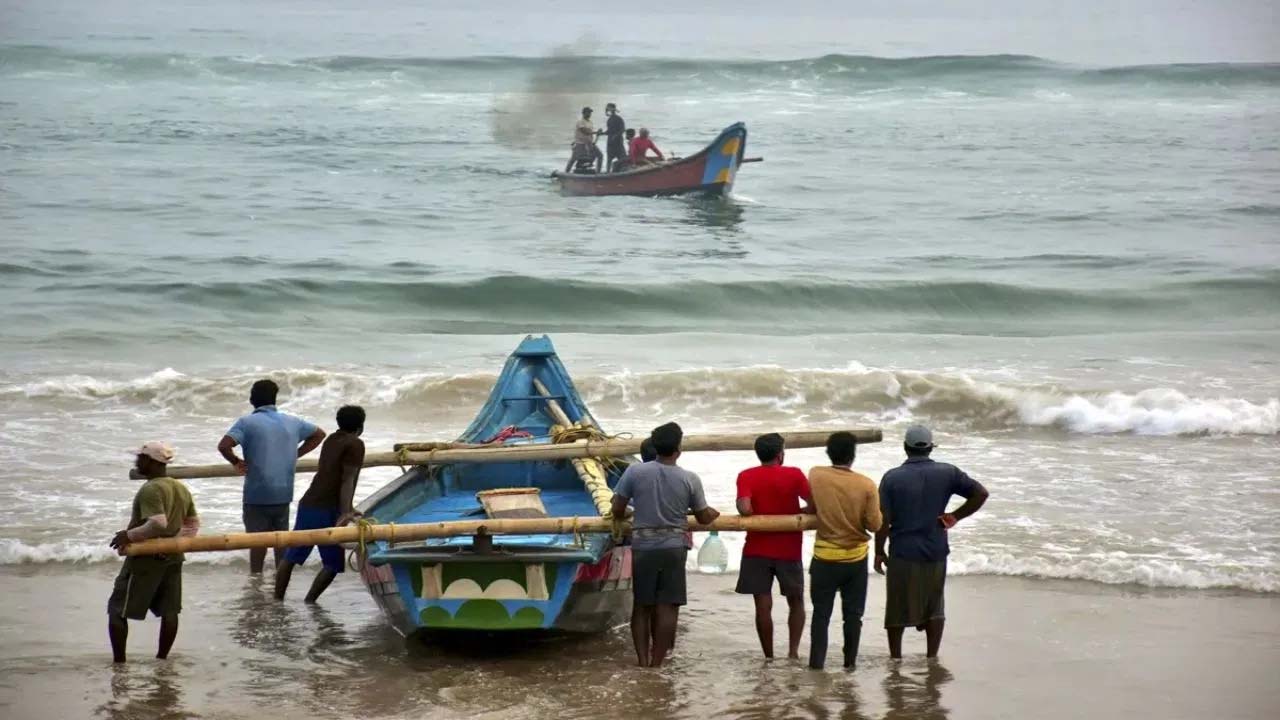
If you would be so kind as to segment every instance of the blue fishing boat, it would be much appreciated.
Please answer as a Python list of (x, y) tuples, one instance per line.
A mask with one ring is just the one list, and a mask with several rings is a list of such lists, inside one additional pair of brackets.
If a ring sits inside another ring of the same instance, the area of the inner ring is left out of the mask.
[[(366, 547), (360, 575), (391, 624), (405, 637), (421, 631), (549, 631), (598, 632), (624, 622), (631, 610), (631, 548), (617, 544), (609, 533), (453, 537), (401, 543), (372, 542)], [(615, 485), (623, 467), (588, 459), (507, 463), (461, 463), (415, 467), (368, 498), (359, 509), (377, 523), (415, 523), (509, 517), (544, 517), (596, 516), (606, 511), (608, 488)], [(504, 445), (550, 443), (563, 438), (566, 421), (582, 430), (598, 429), (548, 338), (529, 336), (511, 354), (486, 402), (459, 442)]]

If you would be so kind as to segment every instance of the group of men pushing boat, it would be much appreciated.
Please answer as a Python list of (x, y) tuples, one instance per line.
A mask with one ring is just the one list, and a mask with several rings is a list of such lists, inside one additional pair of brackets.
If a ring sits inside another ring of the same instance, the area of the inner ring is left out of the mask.
[[(331, 434), (303, 419), (277, 411), (276, 403), (279, 389), (275, 382), (263, 378), (252, 385), (249, 399), (254, 411), (236, 420), (218, 444), (219, 453), (244, 477), (242, 517), (246, 532), (288, 531), (297, 460), (321, 447), (318, 469), (310, 485), (298, 503), (293, 530), (328, 528), (345, 524), (359, 515), (353, 505), (354, 493), (366, 451), (361, 436), (367, 414), (360, 406), (341, 406), (335, 418), (338, 429)], [(115, 662), (126, 660), (127, 620), (143, 620), (149, 610), (162, 621), (157, 658), (166, 658), (176, 636), (181, 605), (182, 553), (126, 557), (108, 602), (109, 632)], [(193, 498), (184, 484), (165, 475), (174, 451), (163, 442), (153, 441), (145, 444), (136, 452), (136, 470), (146, 481), (136, 494), (128, 527), (113, 536), (110, 545), (123, 555), (127, 545), (151, 538), (195, 535), (200, 526)], [(305, 600), (313, 604), (345, 566), (341, 546), (319, 546), (322, 567), (313, 582)], [(314, 547), (276, 548), (274, 596), (283, 601), (294, 566), (305, 563)], [(250, 573), (261, 574), (265, 563), (266, 549), (250, 549)], [(235, 454), (236, 446), (242, 449), (243, 459)]]
[[(604, 107), (607, 118), (605, 130), (596, 130), (591, 119), (593, 112), (592, 107), (583, 107), (580, 120), (575, 124), (570, 158), (565, 168), (565, 173), (619, 172), (649, 164), (655, 160), (665, 160), (664, 156), (653, 141), (647, 128), (640, 127), (638, 135), (634, 129), (628, 128), (615, 103), (611, 102)], [(596, 143), (596, 137), (606, 135), (606, 153), (602, 154)], [(650, 157), (650, 150), (655, 157)]]
[[(808, 666), (822, 670), (826, 660), (828, 628), (837, 594), (841, 601), (843, 628), (843, 667), (851, 670), (856, 664), (868, 583), (869, 544), (874, 534), (874, 571), (887, 576), (885, 623), (891, 657), (901, 658), (903, 633), (908, 626), (926, 632), (928, 657), (937, 657), (944, 627), (944, 590), (949, 529), (984, 505), (989, 492), (957, 467), (930, 459), (934, 445), (931, 432), (923, 426), (911, 426), (904, 437), (905, 463), (885, 473), (879, 486), (851, 468), (856, 455), (856, 437), (847, 431), (830, 434), (825, 447), (831, 465), (812, 468), (808, 474), (785, 464), (784, 438), (776, 432), (759, 436), (753, 445), (761, 465), (742, 471), (737, 478), (736, 506), (740, 515), (816, 514), (817, 532), (809, 571), (813, 612)], [(721, 514), (707, 503), (700, 477), (677, 465), (683, 433), (675, 422), (654, 429), (640, 463), (627, 467), (615, 488), (610, 511), (619, 518), (632, 508), (632, 576), (634, 600), (631, 629), (639, 666), (659, 668), (674, 645), (679, 608), (686, 603), (687, 512), (706, 525)], [(748, 532), (735, 591), (753, 596), (756, 628), (765, 658), (773, 658), (772, 586), (775, 579), (788, 604), (789, 658), (797, 658), (805, 621), (802, 532)], [(947, 505), (955, 494), (966, 499), (960, 507), (948, 513)]]
[[(785, 464), (784, 438), (776, 432), (759, 436), (753, 445), (760, 464), (737, 475), (736, 507), (740, 515), (815, 514), (817, 530), (809, 572), (812, 615), (809, 667), (823, 669), (827, 652), (827, 632), (837, 594), (843, 612), (844, 668), (855, 667), (867, 592), (869, 547), (874, 535), (874, 571), (887, 575), (885, 624), (891, 655), (900, 658), (903, 632), (909, 626), (926, 633), (928, 657), (937, 656), (943, 630), (948, 529), (983, 506), (988, 491), (958, 468), (931, 460), (932, 435), (926, 427), (912, 426), (904, 437), (905, 463), (887, 472), (879, 485), (851, 468), (857, 451), (853, 433), (834, 432), (825, 443), (830, 466), (815, 467), (807, 474)], [(276, 409), (278, 386), (266, 378), (254, 383), (249, 394), (253, 412), (237, 420), (220, 441), (218, 451), (244, 477), (243, 520), (246, 532), (288, 531), (297, 459), (321, 446), (317, 472), (298, 504), (293, 530), (340, 526), (359, 516), (352, 503), (364, 457), (364, 409), (349, 405), (338, 409), (334, 434)], [(674, 421), (655, 428), (642, 446), (642, 462), (628, 466), (615, 485), (610, 509), (614, 517), (632, 516), (632, 633), (639, 666), (660, 667), (674, 645), (679, 609), (686, 601), (686, 558), (692, 544), (687, 515), (706, 525), (720, 516), (707, 502), (700, 477), (678, 465), (684, 433)], [(805, 620), (802, 532), (747, 532), (736, 592), (753, 596), (756, 628), (765, 657), (773, 658), (772, 587), (775, 579), (788, 604), (789, 658), (798, 658)], [(143, 620), (149, 611), (162, 620), (157, 658), (167, 657), (176, 636), (181, 605), (182, 553), (126, 557), (108, 602), (109, 632), (115, 662), (126, 661), (127, 620)], [(129, 527), (115, 534), (109, 544), (123, 555), (129, 544), (151, 538), (196, 535), (200, 525), (192, 494), (181, 482), (166, 475), (174, 450), (154, 440), (136, 451), (136, 469), (146, 481), (135, 495)], [(320, 546), (321, 567), (305, 599), (314, 603), (345, 566), (341, 546)], [(313, 547), (276, 549), (274, 596), (283, 601), (294, 566), (305, 563)], [(265, 549), (250, 550), (250, 573), (261, 574), (265, 561)], [(966, 501), (951, 513), (946, 508), (953, 494)]]

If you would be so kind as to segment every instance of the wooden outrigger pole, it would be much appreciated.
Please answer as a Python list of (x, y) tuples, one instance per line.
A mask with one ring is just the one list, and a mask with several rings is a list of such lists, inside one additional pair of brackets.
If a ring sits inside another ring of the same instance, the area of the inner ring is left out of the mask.
[[(144, 555), (241, 550), (255, 548), (278, 548), (380, 541), (405, 542), (461, 536), (600, 533), (613, 532), (630, 533), (630, 524), (599, 517), (549, 517), (493, 519), (406, 524), (363, 524), (313, 530), (286, 531), (183, 537), (159, 538), (129, 544), (125, 549), (125, 555)], [(721, 516), (708, 525), (700, 525), (690, 517), (689, 529), (693, 531), (742, 531), (787, 532), (802, 531), (817, 528), (814, 515), (767, 515), (737, 516)]]
[[(543, 443), (510, 445), (494, 447), (448, 447), (448, 443), (408, 443), (397, 446), (397, 451), (367, 453), (362, 467), (433, 465), (456, 463), (495, 463), (564, 460), (579, 458), (625, 457), (639, 452), (642, 438), (614, 438), (602, 440), (587, 440), (554, 444)], [(682, 452), (752, 450), (757, 434), (753, 433), (735, 434), (698, 434), (685, 436), (681, 445)], [(187, 466), (169, 466), (167, 476), (179, 479), (233, 477), (239, 474), (228, 462), (209, 465)], [(833, 430), (782, 432), (788, 449), (823, 446)], [(882, 441), (882, 434), (879, 429), (849, 429), (859, 444)], [(314, 472), (318, 466), (317, 458), (304, 458), (297, 462), (296, 473)], [(134, 470), (130, 476), (139, 480)], [(414, 448), (433, 447), (424, 450)]]

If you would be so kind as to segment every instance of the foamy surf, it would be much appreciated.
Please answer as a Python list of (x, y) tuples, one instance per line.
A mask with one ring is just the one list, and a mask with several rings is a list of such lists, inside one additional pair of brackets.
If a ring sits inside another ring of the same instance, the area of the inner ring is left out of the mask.
[[(711, 423), (736, 421), (774, 423), (803, 418), (807, 421), (901, 423), (921, 421), (968, 429), (1053, 428), (1076, 434), (1201, 435), (1272, 435), (1280, 432), (1280, 398), (1244, 398), (1221, 394), (1196, 395), (1166, 386), (1131, 391), (1090, 391), (981, 379), (963, 371), (929, 372), (856, 366), (843, 369), (790, 369), (777, 366), (697, 368), (660, 372), (618, 372), (575, 376), (585, 400), (602, 415), (648, 418), (676, 409)], [(202, 411), (232, 413), (243, 405), (245, 388), (265, 372), (280, 384), (289, 405), (302, 411), (329, 413), (338, 404), (350, 402), (399, 411), (478, 407), (488, 395), (494, 376), (488, 373), (386, 373), (299, 368), (202, 376), (167, 368), (128, 380), (72, 375), (0, 385), (0, 398), (23, 399), (35, 405), (71, 403), (97, 407), (124, 404), (178, 412)]]

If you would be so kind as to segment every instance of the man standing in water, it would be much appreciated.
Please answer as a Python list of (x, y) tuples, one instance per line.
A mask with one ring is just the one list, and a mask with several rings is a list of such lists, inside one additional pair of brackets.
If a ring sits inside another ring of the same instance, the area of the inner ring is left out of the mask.
[[(181, 573), (184, 556), (181, 552), (162, 555), (127, 557), (116, 580), (108, 602), (109, 636), (115, 663), (125, 663), (128, 631), (127, 620), (144, 620), (148, 610), (161, 619), (157, 659), (166, 659), (178, 632), (178, 617), (181, 610)], [(191, 493), (180, 481), (167, 477), (167, 465), (173, 458), (173, 450), (163, 443), (153, 441), (143, 445), (136, 454), (135, 462), (138, 472), (147, 479), (135, 496), (128, 528), (115, 534), (109, 545), (121, 554), (131, 543), (157, 537), (192, 536), (198, 532), (199, 521)]]
[(611, 506), (613, 517), (624, 518), (629, 502), (634, 504), (632, 547), (632, 583), (634, 600), (631, 627), (639, 667), (660, 667), (675, 641), (679, 607), (686, 604), (687, 513), (692, 512), (699, 523), (711, 523), (720, 513), (707, 505), (702, 484), (697, 475), (677, 466), (682, 438), (682, 429), (673, 421), (656, 428), (651, 436), (657, 457), (655, 461), (631, 465), (625, 470), (616, 487)]
[[(774, 658), (772, 603), (773, 580), (777, 579), (780, 593), (788, 602), (789, 658), (797, 658), (805, 621), (804, 596), (804, 571), (802, 563), (803, 532), (747, 532), (743, 551), (736, 592), (754, 596), (755, 624), (764, 657)], [(775, 432), (757, 437), (753, 446), (761, 465), (742, 471), (737, 478), (737, 509), (740, 515), (794, 515), (802, 511), (800, 500), (810, 501), (809, 483), (800, 469), (784, 466), (784, 438)]]
[(812, 669), (823, 669), (827, 653), (829, 624), (837, 592), (841, 600), (843, 635), (843, 665), (847, 670), (856, 667), (868, 581), (867, 558), (871, 534), (880, 529), (882, 522), (876, 487), (871, 479), (851, 469), (856, 455), (856, 437), (847, 431), (829, 435), (826, 450), (831, 466), (811, 468), (809, 482), (818, 525), (810, 570), (813, 611), (809, 665)]
[[(365, 446), (360, 437), (364, 429), (365, 413), (360, 406), (342, 406), (335, 415), (339, 430), (326, 438), (321, 449), (318, 469), (309, 488), (299, 501), (294, 530), (308, 530), (342, 526), (358, 515), (353, 506), (354, 492), (365, 454)], [(304, 601), (312, 604), (345, 568), (343, 547), (337, 545), (319, 546), (322, 568), (315, 578)], [(275, 598), (283, 601), (295, 565), (302, 565), (310, 555), (313, 546), (289, 548), (275, 572)]]
[(606, 167), (609, 172), (616, 172), (619, 168), (615, 166), (628, 158), (624, 142), (624, 134), (626, 130), (625, 120), (618, 113), (616, 104), (610, 101), (605, 108), (607, 119), (605, 131), (606, 135)]
[[(278, 412), (276, 405), (278, 386), (268, 378), (254, 382), (249, 396), (254, 411), (236, 421), (219, 443), (218, 449), (223, 457), (245, 476), (243, 488), (243, 519), (246, 533), (289, 530), (289, 508), (293, 498), (296, 461), (318, 447), (325, 437), (323, 430), (302, 419)], [(266, 548), (250, 549), (250, 574), (261, 574), (265, 562)], [(274, 554), (277, 567), (283, 559), (283, 549), (277, 548)], [(243, 447), (244, 459), (237, 457), (233, 449), (238, 445)]]
[[(884, 574), (887, 563), (885, 624), (892, 659), (901, 658), (903, 632), (909, 626), (926, 632), (928, 658), (937, 657), (944, 629), (944, 590), (949, 550), (948, 531), (983, 506), (989, 495), (983, 486), (952, 465), (933, 461), (929, 456), (934, 447), (931, 430), (916, 424), (907, 430), (904, 441), (906, 462), (884, 474), (879, 491), (884, 524), (876, 534), (875, 572)], [(952, 495), (964, 496), (965, 502), (953, 512), (945, 511)], [(884, 553), (886, 538), (889, 542), (889, 554)]]

